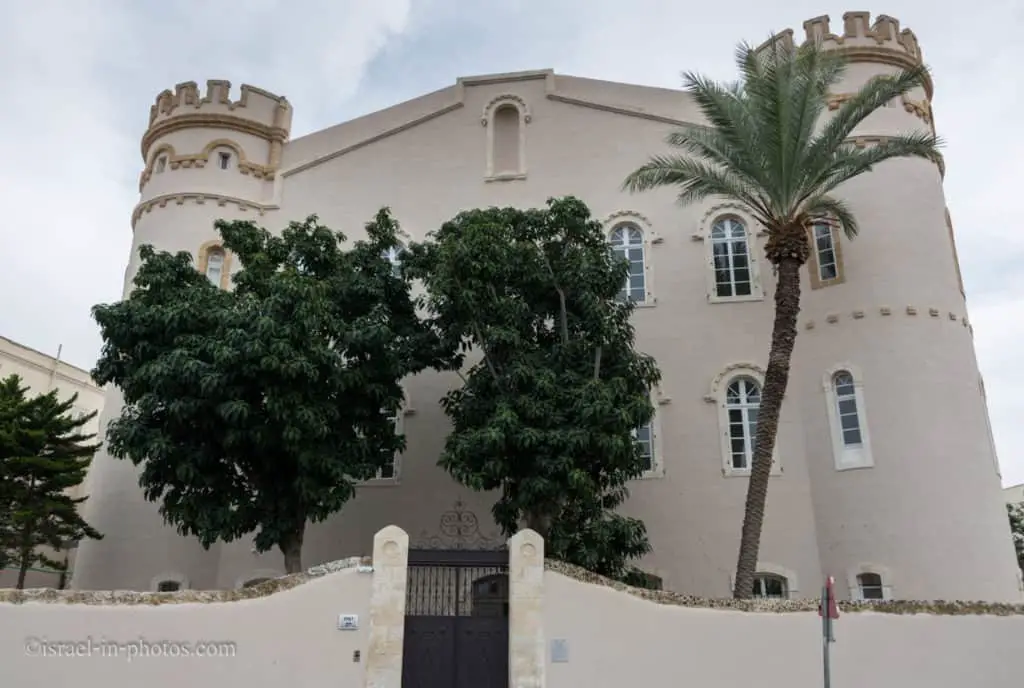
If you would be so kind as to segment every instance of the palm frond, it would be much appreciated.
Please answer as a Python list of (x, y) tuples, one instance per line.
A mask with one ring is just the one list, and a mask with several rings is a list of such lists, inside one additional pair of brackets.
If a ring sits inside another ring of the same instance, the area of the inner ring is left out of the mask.
[(824, 194), (813, 197), (805, 203), (805, 214), (815, 223), (825, 222), (831, 224), (838, 224), (848, 238), (854, 238), (859, 232), (859, 226), (855, 216), (847, 204), (843, 201)]
[(809, 150), (808, 161), (812, 169), (819, 171), (827, 167), (827, 163), (823, 164), (831, 152), (839, 148), (843, 143), (867, 117), (893, 100), (902, 96), (917, 88), (922, 87), (928, 75), (928, 69), (922, 64), (914, 68), (901, 71), (893, 75), (880, 75), (871, 78), (847, 100), (841, 104), (835, 114), (825, 126)]
[(829, 170), (816, 186), (816, 193), (823, 194), (829, 193), (845, 182), (871, 170), (876, 165), (887, 160), (898, 158), (918, 158), (927, 160), (941, 166), (944, 160), (939, 149), (943, 143), (941, 139), (933, 134), (921, 132), (883, 138), (880, 142), (870, 147), (858, 148), (853, 143), (845, 143), (835, 153)]
[(681, 204), (687, 204), (717, 195), (733, 198), (747, 205), (759, 221), (765, 222), (771, 215), (757, 188), (750, 186), (740, 177), (727, 168), (713, 165), (698, 159), (675, 155), (652, 156), (649, 161), (629, 175), (623, 185), (624, 189), (632, 192), (645, 191), (665, 186), (679, 187), (678, 199)]

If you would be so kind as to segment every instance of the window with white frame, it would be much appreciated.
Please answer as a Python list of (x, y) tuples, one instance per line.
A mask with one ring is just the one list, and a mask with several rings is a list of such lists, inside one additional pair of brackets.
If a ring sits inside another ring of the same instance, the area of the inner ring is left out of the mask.
[(752, 465), (754, 442), (761, 396), (761, 389), (758, 381), (746, 376), (739, 376), (731, 380), (726, 389), (725, 407), (728, 426), (728, 434), (730, 466), (733, 471), (749, 471)]
[(609, 241), (613, 251), (617, 256), (628, 261), (629, 269), (620, 297), (634, 302), (641, 303), (645, 302), (647, 289), (646, 280), (646, 268), (643, 230), (631, 223), (625, 223), (614, 228), (610, 234)]
[(713, 224), (710, 232), (712, 265), (714, 278), (714, 295), (720, 299), (752, 297), (755, 293), (754, 283), (747, 229), (742, 221), (734, 216), (724, 216), (717, 219)]
[(870, 572), (865, 572), (857, 575), (857, 589), (860, 600), (882, 600), (886, 599), (885, 588), (881, 574)]
[(832, 282), (839, 278), (839, 263), (836, 250), (835, 229), (832, 224), (822, 222), (814, 225), (812, 229), (818, 281), (822, 283)]
[(383, 252), (383, 256), (392, 266), (392, 274), (397, 277), (401, 275), (401, 262), (404, 251), (404, 247), (400, 242), (398, 245), (391, 247)]
[(851, 365), (844, 364), (828, 371), (824, 381), (828, 407), (828, 415), (835, 465), (838, 470), (869, 467), (873, 464), (864, 404), (863, 387), (859, 371)]
[(754, 579), (753, 597), (757, 598), (768, 599), (787, 599), (789, 594), (788, 585), (788, 580), (783, 576), (777, 574), (767, 573), (756, 573)]
[(219, 248), (212, 248), (207, 251), (206, 258), (205, 275), (214, 286), (220, 287), (222, 283), (223, 272), (225, 260), (225, 255), (223, 250)]

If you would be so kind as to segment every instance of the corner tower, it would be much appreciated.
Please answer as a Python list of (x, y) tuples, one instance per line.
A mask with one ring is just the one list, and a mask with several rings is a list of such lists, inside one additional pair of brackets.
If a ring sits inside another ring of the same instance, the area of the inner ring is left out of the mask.
[[(813, 230), (814, 251), (808, 269), (793, 376), (804, 430), (823, 572), (834, 577), (855, 598), (882, 595), (906, 599), (977, 599), (1018, 602), (1021, 597), (984, 398), (943, 189), (944, 166), (920, 159), (888, 161), (837, 190), (858, 217), (862, 233), (854, 240), (824, 228)], [(922, 52), (915, 34), (890, 16), (848, 11), (836, 33), (826, 15), (805, 21), (803, 39), (846, 54), (850, 66), (828, 105), (833, 112), (870, 78), (922, 64)], [(870, 148), (897, 134), (936, 131), (931, 104), (933, 85), (930, 79), (920, 88), (869, 116), (849, 137), (854, 146)], [(792, 30), (782, 40), (793, 40)]]
[[(151, 244), (160, 250), (191, 252), (196, 258), (196, 267), (226, 289), (232, 269), (231, 256), (220, 246), (213, 225), (217, 219), (252, 219), (277, 209), (272, 202), (275, 177), (290, 130), (292, 110), (286, 98), (243, 84), (237, 99), (232, 97), (228, 81), (210, 80), (203, 95), (195, 82), (185, 82), (159, 94), (150, 110), (149, 122), (141, 143), (143, 166), (139, 181), (140, 201), (132, 213), (133, 245), (125, 276), (124, 295), (129, 295), (138, 265), (140, 245)], [(84, 504), (84, 517), (106, 536), (103, 540), (82, 542), (75, 558), (72, 586), (78, 589), (155, 589), (162, 582), (197, 588), (218, 588), (218, 546), (204, 552), (194, 539), (181, 537), (163, 524), (156, 505), (144, 500), (136, 468), (129, 462), (113, 459), (102, 449), (95, 459), (89, 475), (90, 499)], [(120, 414), (123, 402), (119, 389), (108, 390), (100, 430), (105, 433), (108, 422)]]

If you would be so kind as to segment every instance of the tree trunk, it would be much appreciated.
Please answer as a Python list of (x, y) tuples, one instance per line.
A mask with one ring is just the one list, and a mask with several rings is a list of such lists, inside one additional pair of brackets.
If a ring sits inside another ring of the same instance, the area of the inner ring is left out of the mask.
[(735, 599), (746, 599), (752, 597), (769, 482), (782, 404), (788, 384), (791, 359), (797, 334), (797, 320), (800, 309), (800, 268), (803, 262), (798, 258), (786, 256), (777, 262), (778, 275), (775, 296), (775, 314), (768, 363), (758, 413), (751, 468), (733, 594)]
[(32, 562), (32, 553), (31, 548), (27, 549), (23, 548), (20, 552), (19, 572), (16, 585), (16, 589), (24, 589), (27, 573)]
[(303, 571), (301, 554), (304, 535), (304, 525), (299, 527), (296, 531), (284, 537), (278, 545), (284, 556), (285, 570), (286, 574), (299, 573)]

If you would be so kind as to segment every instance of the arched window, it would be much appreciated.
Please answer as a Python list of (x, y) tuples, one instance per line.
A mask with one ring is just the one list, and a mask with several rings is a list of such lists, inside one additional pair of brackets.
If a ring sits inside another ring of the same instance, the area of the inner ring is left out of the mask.
[(824, 384), (828, 406), (828, 417), (835, 465), (837, 470), (868, 467), (873, 466), (873, 461), (865, 412), (865, 404), (860, 374), (857, 368), (849, 364), (843, 364), (826, 371)]
[(519, 174), (521, 170), (520, 159), (520, 112), (516, 106), (510, 103), (501, 105), (495, 110), (493, 117), (493, 149), (494, 171), (495, 175), (514, 174)]
[(519, 95), (508, 93), (495, 97), (484, 107), (481, 120), (486, 130), (486, 181), (507, 181), (524, 179), (526, 175), (525, 144), (526, 125), (532, 120), (528, 105)]
[(843, 370), (836, 373), (833, 377), (833, 387), (842, 438), (843, 447), (857, 447), (862, 446), (861, 428), (853, 376), (847, 371)]
[(754, 586), (753, 595), (755, 598), (770, 599), (787, 599), (789, 594), (787, 579), (783, 576), (777, 574), (767, 573), (756, 573), (754, 579)]
[(876, 573), (867, 572), (857, 575), (857, 581), (859, 598), (863, 600), (882, 600), (886, 598), (882, 577)]
[(753, 452), (761, 394), (760, 384), (751, 377), (741, 376), (733, 379), (727, 387), (725, 406), (728, 425), (728, 438), (732, 471), (749, 471), (752, 465)]
[(218, 153), (218, 165), (220, 169), (225, 170), (229, 169), (231, 165), (232, 158), (232, 154), (226, 151), (222, 151)]
[(207, 251), (206, 258), (205, 274), (212, 284), (218, 287), (222, 286), (225, 255), (223, 250), (219, 248), (212, 248)]
[(173, 592), (181, 590), (181, 583), (176, 580), (164, 580), (159, 582), (156, 587), (157, 592)]
[(714, 275), (714, 293), (718, 298), (748, 297), (754, 294), (750, 252), (746, 227), (739, 219), (733, 216), (723, 216), (715, 221), (710, 232), (713, 269)]
[(646, 299), (646, 272), (644, 241), (643, 231), (637, 226), (632, 224), (623, 224), (614, 228), (610, 235), (610, 243), (615, 254), (629, 262), (629, 271), (620, 297), (642, 304)]
[(401, 261), (404, 248), (401, 244), (399, 244), (384, 251), (382, 256), (392, 264), (392, 274), (397, 277), (401, 275)]

